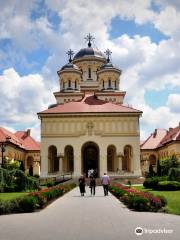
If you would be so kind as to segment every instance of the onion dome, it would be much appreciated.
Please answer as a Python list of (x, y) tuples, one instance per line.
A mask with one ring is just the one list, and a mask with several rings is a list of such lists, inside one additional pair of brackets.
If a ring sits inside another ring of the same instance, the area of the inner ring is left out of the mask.
[(61, 72), (63, 70), (80, 70), (77, 65), (74, 64), (70, 62), (68, 63), (61, 68)]
[(68, 71), (72, 72), (70, 71), (75, 71), (79, 73), (81, 73), (81, 72), (78, 66), (72, 63), (72, 57), (74, 54), (74, 52), (70, 49), (67, 53), (69, 57), (69, 62), (62, 67), (57, 73), (58, 73), (58, 75), (63, 71)]
[(113, 70), (121, 73), (121, 70), (117, 69), (119, 68), (113, 67), (115, 66), (111, 63), (110, 58), (110, 56), (112, 52), (108, 49), (107, 49), (105, 53), (107, 56), (107, 62), (101, 66), (99, 72), (104, 71), (108, 70), (106, 71)]
[(97, 49), (96, 48), (88, 47), (86, 48), (84, 48), (79, 51), (74, 57), (73, 60), (76, 60), (80, 58), (91, 57), (95, 57), (100, 58), (104, 60), (105, 60), (105, 57), (103, 53)]
[(91, 57), (99, 58), (103, 60), (105, 60), (105, 56), (104, 55), (101, 51), (96, 48), (93, 48), (91, 42), (93, 41), (94, 37), (89, 33), (85, 38), (88, 43), (88, 47), (86, 48), (80, 49), (80, 51), (74, 56), (73, 61), (77, 60), (81, 58), (90, 58), (88, 57), (93, 58)]

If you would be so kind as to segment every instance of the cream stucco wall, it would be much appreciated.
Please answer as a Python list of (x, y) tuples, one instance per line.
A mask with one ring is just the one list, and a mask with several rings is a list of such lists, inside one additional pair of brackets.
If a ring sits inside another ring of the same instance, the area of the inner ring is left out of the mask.
[[(41, 127), (42, 125), (41, 142), (41, 177), (47, 177), (48, 173), (48, 150), (49, 146), (53, 145), (57, 147), (57, 155), (64, 155), (64, 150), (67, 145), (71, 145), (74, 150), (74, 175), (75, 177), (79, 176), (82, 172), (82, 161), (81, 150), (83, 145), (88, 142), (94, 142), (99, 148), (100, 161), (99, 164), (100, 175), (107, 171), (107, 147), (110, 145), (114, 145), (116, 148), (117, 155), (123, 154), (125, 144), (126, 145), (131, 145), (133, 150), (132, 165), (132, 174), (137, 175), (141, 175), (140, 170), (139, 126), (138, 121), (138, 116), (129, 115), (123, 116), (117, 115), (112, 117), (108, 112), (108, 115), (96, 116), (86, 116), (50, 117), (43, 117)], [(87, 126), (91, 126), (90, 128)], [(60, 166), (62, 165), (60, 162)]]

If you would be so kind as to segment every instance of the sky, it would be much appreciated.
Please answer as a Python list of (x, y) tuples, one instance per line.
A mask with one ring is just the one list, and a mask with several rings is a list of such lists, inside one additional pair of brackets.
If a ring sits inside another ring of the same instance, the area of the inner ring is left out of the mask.
[(44, 110), (51, 104), (56, 102), (52, 92), (59, 91), (57, 71), (68, 61), (66, 51), (71, 48), (75, 53), (87, 45), (84, 38), (90, 32), (95, 38), (94, 43), (97, 48), (103, 52), (108, 48), (112, 51), (112, 63), (123, 71), (120, 80), (120, 90), (126, 91), (125, 103), (144, 112), (140, 120), (141, 140), (145, 139), (156, 128), (163, 128), (176, 127), (180, 121), (180, 0), (93, 0), (89, 1), (81, 0), (5, 0), (0, 0), (0, 7), (1, 11), (0, 18), (0, 126), (7, 128), (12, 131), (22, 130), (31, 128), (33, 137), (40, 140), (40, 121), (37, 116), (37, 112)]

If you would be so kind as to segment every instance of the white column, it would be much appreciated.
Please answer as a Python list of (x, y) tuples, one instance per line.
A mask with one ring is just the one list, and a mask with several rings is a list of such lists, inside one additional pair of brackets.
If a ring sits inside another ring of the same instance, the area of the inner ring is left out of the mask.
[(47, 177), (48, 173), (48, 156), (45, 152), (41, 150), (41, 168), (40, 177), (43, 178)]
[(118, 168), (121, 172), (122, 168), (122, 155), (120, 154), (116, 157), (118, 157)]
[(74, 174), (73, 172), (74, 177), (78, 177), (82, 174), (81, 167), (82, 169), (81, 158), (81, 151), (80, 147), (76, 146), (75, 148), (74, 146)]
[(134, 175), (142, 175), (141, 171), (140, 160), (140, 150), (139, 146), (135, 146), (134, 144), (133, 149), (133, 153), (132, 164), (133, 162), (132, 166), (132, 170), (134, 173)]
[(59, 165), (59, 173), (63, 173), (63, 157), (64, 157), (62, 153), (60, 153), (59, 155), (58, 153)]

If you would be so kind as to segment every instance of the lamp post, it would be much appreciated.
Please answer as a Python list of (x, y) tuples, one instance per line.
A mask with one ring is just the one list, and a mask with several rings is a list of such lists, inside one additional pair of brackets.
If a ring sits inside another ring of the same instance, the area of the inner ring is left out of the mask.
[(0, 142), (1, 152), (2, 162), (1, 163), (1, 167), (3, 167), (4, 163), (4, 158), (3, 160), (4, 156), (4, 153), (6, 149), (5, 148), (7, 144), (7, 142), (12, 138), (8, 136), (7, 136), (5, 141), (4, 142)]

